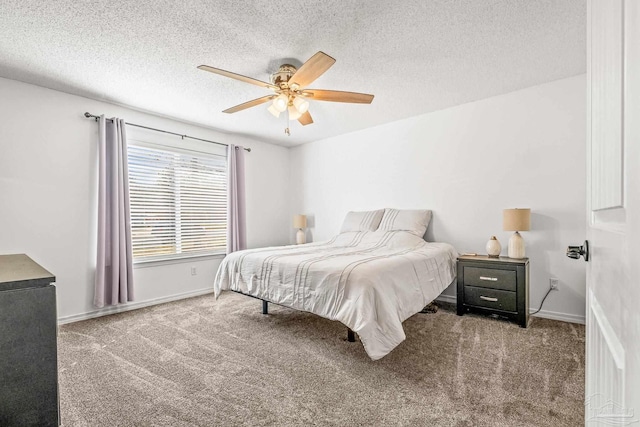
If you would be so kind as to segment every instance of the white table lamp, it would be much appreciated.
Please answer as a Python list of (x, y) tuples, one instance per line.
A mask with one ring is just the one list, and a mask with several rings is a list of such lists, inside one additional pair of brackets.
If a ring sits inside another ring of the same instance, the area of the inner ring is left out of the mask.
[(504, 209), (503, 214), (503, 231), (515, 231), (515, 233), (510, 237), (508, 245), (508, 258), (520, 259), (525, 258), (525, 246), (523, 238), (519, 233), (519, 231), (530, 231), (530, 208), (525, 208), (523, 209)]
[(298, 228), (296, 236), (296, 244), (304, 244), (306, 241), (305, 233), (303, 229), (307, 227), (307, 219), (305, 215), (298, 214), (294, 216), (293, 223), (294, 228)]

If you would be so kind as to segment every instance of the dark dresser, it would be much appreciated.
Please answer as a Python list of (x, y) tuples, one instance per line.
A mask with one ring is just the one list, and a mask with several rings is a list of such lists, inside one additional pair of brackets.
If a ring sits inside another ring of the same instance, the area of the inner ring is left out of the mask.
[(22, 427), (31, 426), (47, 427), (59, 425), (58, 374), (57, 367), (57, 334), (56, 289), (52, 284), (55, 280), (55, 276), (22, 253), (14, 255), (0, 255), (0, 426), (7, 427), (18, 426)]
[(523, 329), (527, 327), (529, 316), (529, 258), (519, 259), (514, 259), (506, 257), (494, 258), (486, 256), (459, 256), (457, 266), (457, 315), (463, 315), (466, 311), (471, 311), (504, 317), (516, 321)]

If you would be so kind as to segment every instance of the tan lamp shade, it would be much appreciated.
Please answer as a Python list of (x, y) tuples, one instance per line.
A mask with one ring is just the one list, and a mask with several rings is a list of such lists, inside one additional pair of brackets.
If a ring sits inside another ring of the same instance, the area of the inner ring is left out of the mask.
[(530, 231), (530, 208), (523, 208), (521, 209), (504, 209), (503, 214), (503, 231)]
[(293, 224), (294, 228), (303, 229), (301, 228), (306, 228), (307, 223), (307, 219), (305, 215), (303, 215), (297, 214), (299, 215), (294, 215)]

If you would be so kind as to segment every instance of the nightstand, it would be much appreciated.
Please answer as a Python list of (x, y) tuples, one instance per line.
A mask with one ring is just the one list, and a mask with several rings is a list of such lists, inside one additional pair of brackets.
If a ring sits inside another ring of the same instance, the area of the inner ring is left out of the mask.
[(468, 311), (501, 316), (508, 318), (518, 323), (522, 327), (526, 329), (529, 317), (529, 258), (519, 259), (514, 259), (506, 257), (492, 258), (485, 256), (459, 256), (457, 263), (457, 314), (461, 316)]

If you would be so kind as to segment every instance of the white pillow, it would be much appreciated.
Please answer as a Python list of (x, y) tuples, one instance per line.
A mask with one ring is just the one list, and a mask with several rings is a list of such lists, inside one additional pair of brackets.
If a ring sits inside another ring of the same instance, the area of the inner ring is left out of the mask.
[(392, 209), (386, 208), (384, 214), (379, 226), (379, 230), (386, 231), (407, 231), (419, 237), (423, 237), (429, 224), (431, 217), (431, 210), (404, 210)]
[(343, 222), (340, 233), (358, 231), (375, 231), (378, 227), (383, 216), (384, 210), (380, 209), (381, 210), (356, 212), (352, 211), (348, 212)]

